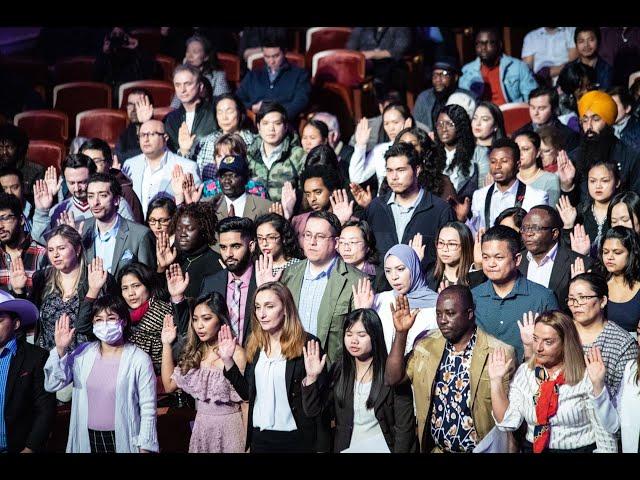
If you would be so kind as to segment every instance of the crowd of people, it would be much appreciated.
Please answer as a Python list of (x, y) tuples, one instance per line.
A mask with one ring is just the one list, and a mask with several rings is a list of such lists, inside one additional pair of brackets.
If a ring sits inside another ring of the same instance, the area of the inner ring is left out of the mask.
[[(158, 433), (158, 401), (195, 411), (188, 452), (225, 453), (361, 452), (376, 453), (512, 453), (639, 452), (640, 412), (640, 156), (638, 104), (627, 76), (640, 60), (640, 37), (622, 29), (591, 27), (542, 27), (525, 36), (521, 60), (504, 54), (500, 33), (488, 27), (474, 31), (477, 58), (462, 67), (446, 47), (446, 29), (425, 26), (421, 38), (439, 46), (430, 68), (431, 86), (408, 108), (402, 58), (411, 40), (410, 28), (353, 28), (347, 47), (365, 53), (381, 115), (360, 120), (351, 139), (343, 138), (334, 112), (307, 111), (311, 86), (307, 71), (288, 62), (279, 29), (246, 29), (241, 57), (261, 51), (266, 65), (245, 75), (235, 91), (226, 80), (209, 37), (199, 31), (185, 39), (184, 62), (175, 68), (173, 109), (162, 121), (154, 119), (153, 97), (145, 90), (130, 91), (126, 104), (130, 122), (114, 149), (101, 138), (75, 139), (76, 149), (65, 158), (60, 171), (29, 161), (27, 134), (9, 123), (0, 128), (0, 452), (47, 452), (59, 407), (70, 406), (67, 453), (166, 452)], [(138, 56), (136, 39), (118, 26), (105, 37), (97, 72), (117, 85), (136, 73), (122, 65), (153, 69)], [(501, 104), (528, 101), (531, 122), (507, 136)]]

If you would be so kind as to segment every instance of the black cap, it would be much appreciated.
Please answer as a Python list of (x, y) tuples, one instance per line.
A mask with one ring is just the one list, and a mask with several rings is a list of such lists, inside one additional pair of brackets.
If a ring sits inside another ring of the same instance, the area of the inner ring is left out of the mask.
[(241, 176), (248, 176), (248, 165), (245, 157), (240, 155), (227, 155), (222, 159), (218, 168), (218, 174), (221, 175), (225, 171), (230, 171), (235, 173)]
[(455, 72), (456, 73), (461, 74), (461, 70), (457, 58), (453, 56), (441, 56), (437, 57), (433, 65), (433, 69), (441, 69)]

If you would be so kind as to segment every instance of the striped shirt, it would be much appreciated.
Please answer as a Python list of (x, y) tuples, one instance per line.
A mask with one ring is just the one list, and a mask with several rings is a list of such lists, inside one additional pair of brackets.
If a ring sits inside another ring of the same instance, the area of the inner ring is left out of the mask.
[[(223, 134), (222, 130), (218, 130), (210, 134), (201, 138), (192, 149), (186, 157), (187, 158), (196, 160), (198, 171), (203, 181), (207, 180), (216, 179), (217, 175), (217, 163), (215, 159), (215, 146), (218, 140)], [(236, 132), (244, 141), (247, 147), (252, 143), (256, 135), (248, 130), (240, 130)]]
[[(27, 277), (27, 282), (25, 287), (27, 292), (31, 292), (32, 286), (32, 278), (35, 271), (41, 268), (46, 257), (46, 248), (33, 241), (30, 235), (27, 235), (21, 246), (22, 252), (21, 257)], [(10, 254), (5, 251), (2, 245), (0, 245), (0, 288), (6, 290), (10, 290), (10, 268), (12, 261)]]
[(318, 315), (324, 293), (332, 270), (336, 262), (337, 257), (334, 257), (330, 264), (317, 274), (312, 274), (310, 268), (310, 262), (307, 261), (300, 295), (298, 308), (301, 321), (306, 331), (313, 335), (317, 335)]
[(17, 349), (17, 341), (15, 337), (7, 343), (0, 353), (0, 453), (6, 450), (8, 446), (7, 441), (7, 435), (5, 421), (5, 414), (4, 410), (6, 398), (5, 399), (7, 381), (12, 358), (15, 356)]
[(634, 337), (628, 332), (612, 321), (607, 321), (603, 330), (592, 344), (583, 345), (583, 349), (586, 354), (593, 346), (598, 346), (601, 352), (604, 365), (606, 369), (605, 378), (605, 383), (609, 391), (612, 398), (615, 398), (624, 374), (624, 369), (628, 362), (637, 358), (638, 346)]
[[(548, 448), (566, 450), (597, 444), (596, 453), (617, 452), (616, 436), (608, 433), (603, 426), (605, 418), (609, 417), (614, 408), (606, 388), (595, 398), (592, 393), (593, 386), (586, 372), (584, 378), (577, 384), (573, 386), (566, 384), (559, 386), (558, 411), (549, 421), (551, 434)], [(536, 423), (536, 406), (533, 398), (539, 388), (534, 371), (526, 363), (519, 367), (511, 384), (509, 394), (509, 405), (502, 422), (495, 422), (500, 431), (516, 431), (524, 420), (527, 425), (526, 439), (533, 444), (534, 438), (533, 434)]]

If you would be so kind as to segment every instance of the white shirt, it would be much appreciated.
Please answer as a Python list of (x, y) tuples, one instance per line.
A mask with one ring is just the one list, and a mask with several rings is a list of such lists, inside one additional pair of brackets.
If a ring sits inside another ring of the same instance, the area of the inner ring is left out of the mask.
[(363, 183), (375, 174), (378, 180), (380, 186), (386, 175), (386, 161), (384, 157), (385, 153), (392, 144), (392, 142), (385, 142), (377, 145), (367, 154), (366, 149), (357, 145), (354, 147), (354, 151), (351, 157), (349, 167), (349, 175), (351, 182), (358, 183)]
[(354, 407), (353, 428), (349, 450), (354, 451), (372, 453), (390, 453), (389, 449), (378, 421), (376, 417), (374, 408), (368, 409), (366, 403), (370, 393), (372, 382), (364, 383), (360, 383), (354, 380), (354, 398), (353, 403)]
[(524, 38), (522, 52), (522, 58), (533, 55), (534, 59), (533, 71), (538, 72), (541, 68), (560, 65), (568, 62), (569, 58), (568, 54), (570, 49), (575, 47), (574, 37), (575, 27), (557, 27), (553, 33), (549, 33), (544, 26), (528, 33)]
[[(638, 453), (640, 433), (640, 387), (636, 382), (636, 377), (638, 366), (636, 361), (632, 360), (627, 363), (624, 373), (624, 377), (617, 394), (616, 402), (616, 406), (619, 417), (623, 453)], [(615, 421), (617, 417), (613, 417), (613, 428), (609, 431), (616, 430)]]
[(195, 110), (191, 112), (186, 111), (186, 122), (188, 129), (189, 133), (191, 133), (195, 117)]
[[(378, 314), (381, 320), (385, 342), (388, 351), (390, 351), (395, 334), (395, 329), (390, 308), (390, 304), (396, 300), (392, 290), (379, 293), (375, 296), (373, 308)], [(430, 330), (438, 328), (436, 318), (435, 306), (431, 308), (421, 308), (417, 316), (414, 324), (410, 329), (407, 336), (407, 341), (405, 350), (405, 354), (409, 353), (413, 348), (414, 341), (419, 334), (426, 330)]]
[(235, 216), (239, 217), (243, 217), (245, 207), (247, 198), (247, 194), (243, 193), (242, 195), (233, 201), (225, 195), (224, 197), (227, 207), (227, 211), (229, 212), (232, 203), (234, 207)]
[(459, 165), (452, 169), (450, 169), (452, 163), (455, 156), (456, 150), (449, 150), (445, 148), (446, 160), (446, 165), (443, 173), (449, 177), (457, 192), (465, 179), (461, 174)]
[[(611, 402), (607, 388), (603, 388), (602, 392), (595, 398), (592, 393), (593, 386), (586, 372), (584, 378), (577, 384), (573, 386), (566, 384), (559, 386), (558, 409), (556, 415), (552, 416), (549, 421), (551, 432), (550, 441), (548, 447), (552, 449), (573, 449), (597, 443), (596, 453), (617, 452), (616, 436), (607, 432), (604, 419), (615, 413), (615, 408)], [(526, 439), (533, 444), (533, 434), (536, 423), (536, 411), (533, 396), (539, 390), (534, 370), (526, 363), (519, 367), (511, 384), (509, 394), (509, 405), (502, 422), (496, 422), (496, 427), (502, 431), (516, 431), (524, 420), (527, 425)]]
[(167, 170), (167, 155), (166, 151), (160, 162), (158, 167), (152, 168), (147, 157), (144, 158), (145, 164), (142, 176), (141, 202), (145, 215), (148, 205), (158, 192), (159, 185), (165, 175), (164, 170)]
[(255, 369), (256, 397), (252, 418), (253, 426), (262, 430), (291, 431), (298, 429), (290, 407), (287, 394), (285, 371), (286, 373), (286, 359), (281, 355), (276, 358), (269, 358), (262, 349)]
[[(490, 207), (490, 226), (493, 226), (496, 219), (502, 211), (515, 205), (518, 186), (520, 182), (517, 179), (510, 188), (503, 193), (495, 186), (492, 197)], [(467, 223), (473, 232), (477, 232), (479, 228), (485, 228), (485, 219), (484, 214), (486, 197), (491, 184), (481, 189), (476, 190), (473, 195), (472, 202), (472, 218)], [(527, 185), (523, 201), (522, 208), (527, 211), (534, 206), (542, 204), (548, 205), (548, 193)]]
[(539, 264), (535, 260), (530, 252), (527, 253), (527, 257), (529, 262), (527, 273), (527, 279), (548, 288), (552, 271), (557, 253), (558, 247), (558, 243), (556, 243), (552, 249), (545, 255)]
[(104, 265), (109, 273), (113, 273), (112, 268), (114, 251), (117, 238), (117, 234), (120, 226), (120, 215), (117, 215), (115, 222), (107, 232), (101, 233), (96, 222), (95, 229), (94, 245), (95, 249), (95, 257), (101, 257)]

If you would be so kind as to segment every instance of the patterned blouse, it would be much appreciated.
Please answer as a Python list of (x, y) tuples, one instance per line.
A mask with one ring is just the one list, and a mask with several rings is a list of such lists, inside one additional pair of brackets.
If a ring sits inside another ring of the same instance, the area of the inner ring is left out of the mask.
[[(55, 347), (55, 323), (64, 312), (69, 316), (70, 322), (70, 327), (73, 327), (77, 319), (77, 315), (79, 310), (79, 297), (77, 293), (66, 301), (62, 299), (61, 295), (57, 292), (52, 293), (44, 296), (40, 311), (39, 329), (38, 336), (36, 340), (37, 345), (49, 351)], [(73, 351), (78, 345), (88, 340), (87, 335), (76, 334), (70, 345), (67, 349), (67, 353)]]
[(291, 266), (296, 264), (302, 260), (299, 259), (294, 257), (294, 258), (289, 259), (284, 265), (272, 268), (272, 273), (275, 275), (279, 272), (284, 270)]
[(162, 356), (162, 350), (161, 333), (163, 325), (164, 316), (167, 314), (172, 314), (172, 309), (170, 304), (161, 300), (155, 299), (151, 299), (149, 308), (139, 322), (133, 326), (130, 342), (134, 344), (140, 348), (151, 357), (157, 375), (160, 371)]
[[(258, 180), (249, 179), (249, 180), (245, 186), (246, 193), (267, 199), (267, 191), (263, 183)], [(203, 198), (211, 197), (222, 194), (222, 190), (220, 184), (219, 179), (215, 178), (214, 180), (204, 180)]]
[[(215, 158), (215, 146), (218, 140), (223, 134), (222, 130), (217, 130), (212, 133), (203, 137), (194, 145), (189, 153), (188, 158), (196, 161), (198, 170), (203, 181), (208, 180), (216, 179), (217, 175), (217, 164)], [(247, 147), (252, 143), (256, 136), (255, 134), (248, 130), (240, 130), (236, 132), (244, 141)]]
[(473, 350), (477, 339), (477, 331), (475, 331), (463, 352), (456, 352), (451, 343), (447, 341), (444, 354), (435, 379), (431, 424), (431, 434), (436, 444), (442, 449), (449, 452), (472, 452), (477, 442), (477, 435), (469, 403), (470, 387), (470, 367)]

